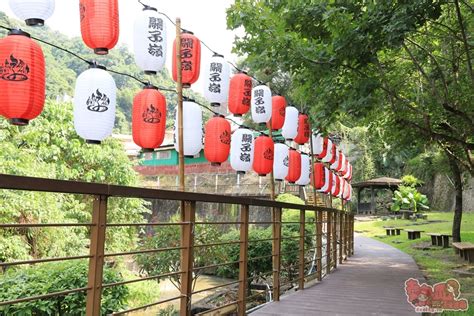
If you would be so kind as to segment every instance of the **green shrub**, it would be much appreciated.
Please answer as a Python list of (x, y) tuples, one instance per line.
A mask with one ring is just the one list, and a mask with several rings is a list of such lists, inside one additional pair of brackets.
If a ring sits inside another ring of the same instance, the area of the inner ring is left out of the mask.
[(414, 212), (418, 212), (420, 208), (427, 210), (429, 209), (427, 197), (419, 192), (417, 190), (415, 187), (407, 186), (400, 186), (397, 191), (394, 192), (393, 201), (391, 208), (392, 211), (399, 211), (403, 209), (407, 210), (411, 210)]
[[(88, 263), (85, 261), (70, 261), (68, 262), (54, 263), (44, 264), (23, 269), (18, 269), (9, 271), (0, 277), (0, 301), (5, 301), (79, 288), (87, 286)], [(34, 301), (20, 303), (12, 305), (0, 306), (0, 315), (85, 315), (86, 301), (86, 292), (79, 292), (63, 296)], [(128, 289), (124, 286), (116, 286), (103, 289), (102, 298), (101, 314), (104, 315), (124, 309), (126, 300), (128, 293)], [(104, 268), (103, 283), (110, 283), (124, 281), (118, 272), (110, 268)]]
[(412, 175), (408, 174), (408, 175), (403, 176), (401, 180), (402, 180), (404, 186), (415, 187), (419, 185), (423, 184), (423, 181), (419, 180), (419, 179)]

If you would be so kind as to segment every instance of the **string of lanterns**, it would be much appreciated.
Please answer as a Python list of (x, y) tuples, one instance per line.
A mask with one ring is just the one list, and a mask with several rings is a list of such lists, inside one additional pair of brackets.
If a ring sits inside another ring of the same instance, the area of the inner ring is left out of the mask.
[[(213, 108), (227, 105), (229, 112), (238, 117), (250, 112), (253, 121), (274, 131), (280, 130), (284, 139), (305, 146), (312, 136), (313, 148), (312, 156), (321, 161), (311, 166), (311, 157), (283, 143), (274, 143), (273, 139), (262, 132), (256, 139), (253, 130), (242, 125), (232, 133), (229, 119), (210, 109), (216, 115), (207, 122), (203, 134), (202, 105), (192, 100), (186, 100), (183, 104), (184, 155), (192, 158), (204, 149), (205, 158), (213, 165), (220, 165), (230, 157), (230, 166), (240, 174), (253, 170), (262, 177), (273, 171), (275, 181), (286, 181), (304, 186), (312, 182), (318, 191), (347, 200), (352, 198), (352, 166), (345, 156), (329, 138), (311, 132), (308, 114), (300, 113), (295, 106), (288, 106), (285, 97), (278, 95), (272, 96), (272, 92), (266, 84), (253, 85), (253, 78), (244, 72), (239, 72), (230, 78), (230, 68), (223, 56), (215, 53), (204, 67), (205, 84), (204, 96)], [(0, 61), (6, 60), (0, 67), (0, 114), (16, 125), (25, 125), (41, 113), (45, 100), (45, 63), (41, 47), (32, 40), (28, 33), (18, 30), (10, 30), (7, 37), (0, 40)], [(103, 66), (88, 61), (90, 67), (77, 77), (74, 100), (74, 125), (77, 133), (89, 143), (98, 144), (112, 134), (115, 118), (117, 89), (113, 78)], [(163, 69), (166, 58), (166, 25), (164, 17), (168, 17), (152, 7), (144, 5), (143, 11), (137, 16), (134, 25), (134, 54), (137, 65), (147, 75), (154, 75)], [(148, 84), (134, 97), (132, 113), (132, 132), (134, 142), (147, 152), (160, 147), (164, 139), (166, 124), (166, 100), (157, 87)], [(80, 0), (80, 10), (81, 32), (84, 43), (98, 55), (106, 55), (117, 44), (119, 33), (118, 0)], [(174, 41), (172, 78), (177, 81), (177, 55), (181, 57), (181, 70), (183, 87), (188, 88), (199, 79), (201, 68), (201, 41), (191, 32), (182, 29), (180, 48)], [(10, 0), (10, 5), (14, 13), (31, 26), (42, 26), (54, 11), (54, 0), (37, 0), (27, 4), (20, 0)], [(175, 124), (175, 149), (179, 152), (178, 128)]]

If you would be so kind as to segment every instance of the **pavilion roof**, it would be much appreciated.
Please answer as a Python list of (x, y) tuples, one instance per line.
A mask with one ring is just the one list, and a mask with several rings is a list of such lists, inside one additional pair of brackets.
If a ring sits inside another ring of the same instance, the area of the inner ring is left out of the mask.
[(353, 187), (397, 187), (402, 184), (402, 181), (399, 179), (387, 177), (379, 177), (381, 178), (377, 178), (353, 184)]

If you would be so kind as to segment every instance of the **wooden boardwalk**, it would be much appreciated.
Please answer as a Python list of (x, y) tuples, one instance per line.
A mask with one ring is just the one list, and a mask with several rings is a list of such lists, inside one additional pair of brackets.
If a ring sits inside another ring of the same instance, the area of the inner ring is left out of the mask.
[(355, 255), (350, 258), (320, 283), (301, 291), (284, 296), (280, 302), (273, 302), (252, 313), (252, 315), (339, 315), (343, 316), (356, 315), (418, 315), (407, 301), (404, 289), (404, 281), (411, 277), (421, 280), (425, 278), (412, 258), (404, 253), (390, 246), (375, 240), (360, 236), (355, 236)]

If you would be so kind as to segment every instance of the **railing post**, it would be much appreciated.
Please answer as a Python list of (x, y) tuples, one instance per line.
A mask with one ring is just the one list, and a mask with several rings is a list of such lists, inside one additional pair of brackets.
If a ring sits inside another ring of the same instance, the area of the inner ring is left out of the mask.
[(317, 243), (316, 247), (317, 263), (317, 277), (318, 281), (322, 281), (322, 255), (323, 257), (322, 250), (322, 233), (323, 235), (322, 226), (323, 214), (321, 210), (317, 210), (319, 211), (316, 211), (316, 231)]
[(345, 248), (344, 245), (344, 219), (344, 213), (342, 210), (339, 214), (339, 229), (340, 233), (339, 238), (339, 263), (342, 264), (343, 260), (343, 253)]
[(191, 315), (192, 289), (193, 272), (194, 252), (193, 254), (194, 238), (195, 208), (196, 202), (181, 201), (181, 222), (186, 224), (181, 225), (181, 247), (184, 247), (181, 251), (181, 262), (180, 266), (182, 274), (181, 275), (181, 285), (180, 314), (182, 316), (187, 316)]
[(349, 250), (348, 252), (348, 247), (349, 241), (348, 243), (349, 231), (349, 218), (347, 213), (344, 213), (345, 223), (346, 228), (345, 229), (345, 237), (344, 241), (345, 247), (344, 245), (345, 253), (344, 252), (346, 261), (348, 256)]
[(305, 214), (306, 210), (300, 210), (300, 229), (299, 236), (300, 234), (299, 245), (299, 286), (298, 290), (303, 290), (305, 282), (304, 278), (305, 258)]
[(246, 313), (247, 284), (248, 282), (248, 242), (249, 220), (249, 205), (242, 205), (240, 213), (240, 244), (239, 267), (239, 278), (238, 303), (238, 316), (244, 316)]
[(332, 246), (333, 252), (333, 258), (334, 266), (335, 270), (337, 267), (337, 263), (338, 259), (337, 260), (337, 255), (338, 245), (337, 247), (338, 236), (337, 221), (339, 217), (339, 211), (335, 211), (333, 217), (333, 248)]
[(107, 196), (100, 195), (94, 197), (92, 215), (92, 224), (90, 238), (90, 253), (88, 279), (88, 287), (91, 288), (87, 291), (86, 310), (86, 315), (91, 316), (100, 315), (101, 300), (103, 277), (104, 254), (105, 242), (107, 211)]
[(327, 230), (327, 239), (326, 254), (327, 258), (326, 267), (326, 274), (330, 274), (331, 270), (331, 258), (332, 258), (331, 254), (332, 248), (331, 250), (332, 232), (332, 224), (331, 226), (332, 218), (332, 211), (327, 211), (327, 220), (326, 224)]
[(272, 236), (273, 239), (272, 244), (272, 260), (273, 282), (273, 301), (280, 301), (280, 279), (281, 257), (281, 228), (282, 208), (273, 208), (273, 212)]
[(352, 256), (354, 253), (354, 229), (355, 221), (354, 214), (351, 214), (350, 231), (350, 238), (351, 242), (350, 247), (350, 255)]

